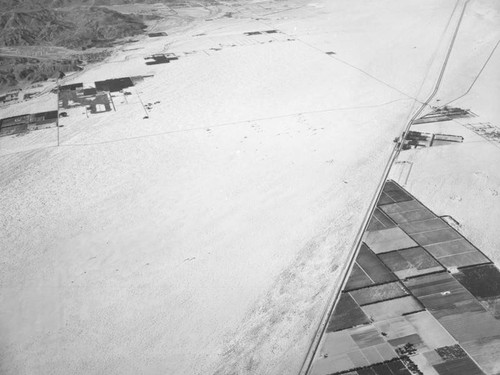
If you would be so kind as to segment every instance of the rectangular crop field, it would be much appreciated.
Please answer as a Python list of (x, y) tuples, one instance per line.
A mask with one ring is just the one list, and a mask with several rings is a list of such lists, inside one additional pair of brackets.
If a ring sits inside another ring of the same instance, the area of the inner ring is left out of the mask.
[(385, 185), (381, 196), (379, 200), (378, 205), (408, 201), (413, 199), (407, 192), (392, 181), (388, 181)]
[[(398, 224), (401, 224), (411, 222), (415, 222), (427, 220), (432, 219), (437, 217), (433, 213), (426, 208), (417, 209), (408, 211), (387, 213), (390, 218)], [(383, 206), (383, 208), (385, 207), (387, 206)]]
[(423, 308), (419, 302), (415, 298), (411, 296), (407, 296), (405, 297), (399, 298), (363, 306), (361, 308), (369, 318), (376, 322), (401, 316), (410, 313), (422, 310)]
[(411, 236), (414, 240), (422, 246), (430, 245), (438, 243), (447, 242), (452, 240), (461, 239), (461, 235), (452, 228), (448, 227), (448, 228), (437, 229), (431, 231), (413, 234)]
[(338, 303), (337, 304), (331, 317), (327, 327), (327, 332), (331, 332), (345, 329), (369, 323), (369, 319), (364, 313), (359, 306), (348, 293), (342, 293)]
[(376, 208), (368, 226), (367, 231), (372, 231), (385, 229), (395, 227), (396, 225), (380, 208)]
[(437, 371), (439, 375), (485, 375), (480, 369), (470, 358), (466, 357), (462, 358), (444, 362), (444, 363), (434, 365), (435, 370)]
[(418, 277), (407, 280), (404, 282), (407, 287), (434, 316), (438, 319), (449, 315), (453, 316), (469, 312), (469, 313), (485, 311), (481, 304), (452, 276), (446, 272)]
[(369, 277), (365, 271), (361, 268), (357, 262), (355, 262), (352, 269), (345, 287), (345, 290), (350, 290), (365, 287), (374, 284), (373, 280)]
[(376, 328), (370, 325), (355, 328), (334, 332), (326, 333), (322, 347), (322, 356), (316, 360), (313, 369), (312, 374), (319, 375), (325, 375), (349, 370), (355, 368), (367, 366), (394, 359), (398, 356)]
[(497, 374), (499, 369), (500, 363), (500, 359), (498, 355), (500, 352), (500, 336), (494, 336), (486, 339), (482, 338), (472, 341), (467, 342), (462, 345), (469, 355), (489, 374)]
[(420, 247), (407, 249), (381, 254), (378, 256), (389, 268), (393, 272), (401, 279), (414, 276), (421, 275), (444, 270), (442, 266), (426, 251)]
[(376, 284), (385, 283), (391, 281), (396, 281), (397, 277), (386, 267), (372, 251), (363, 243), (346, 285), (345, 290), (350, 290), (364, 287)]
[(364, 305), (377, 302), (404, 296), (409, 294), (400, 282), (392, 282), (384, 284), (373, 286), (356, 290), (349, 293), (355, 301), (360, 305)]
[(458, 238), (458, 239), (446, 242), (426, 245), (424, 247), (425, 249), (447, 268), (456, 267), (460, 267), (488, 263), (492, 262), (480, 252), (471, 244), (463, 238)]
[(417, 234), (417, 233), (426, 232), (439, 229), (447, 228), (450, 226), (440, 218), (432, 218), (427, 220), (421, 221), (402, 223), (399, 224), (400, 228), (410, 235)]
[(496, 318), (500, 318), (500, 270), (491, 264), (477, 266), (464, 268), (454, 275), (457, 280), (483, 304)]
[(418, 246), (418, 244), (414, 241), (404, 232), (398, 227), (386, 229), (380, 231), (368, 232), (366, 234), (365, 242), (372, 251), (377, 254), (397, 250)]

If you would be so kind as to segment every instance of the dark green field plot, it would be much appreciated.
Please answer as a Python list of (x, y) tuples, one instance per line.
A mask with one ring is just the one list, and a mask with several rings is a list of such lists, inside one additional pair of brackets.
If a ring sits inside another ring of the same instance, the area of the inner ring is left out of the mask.
[(395, 191), (389, 192), (385, 190), (384, 190), (381, 195), (377, 204), (380, 206), (388, 204), (396, 203), (406, 201), (412, 200), (413, 198), (404, 192)]
[(486, 264), (488, 265), (483, 265), (461, 269), (458, 273), (454, 275), (460, 283), (464, 286), (475, 296), (481, 298), (497, 297), (500, 296), (500, 272), (494, 265)]
[(402, 223), (398, 226), (410, 235), (425, 232), (436, 230), (438, 229), (449, 228), (449, 226), (446, 222), (439, 218), (434, 218), (422, 221)]
[(417, 277), (404, 281), (405, 285), (438, 320), (443, 317), (451, 315), (453, 316), (464, 313), (482, 312), (486, 310), (482, 306), (453, 276), (446, 272)]
[(388, 253), (380, 254), (379, 257), (401, 280), (409, 277), (426, 274), (443, 270), (443, 268), (430, 254), (420, 247), (396, 251)]
[(363, 243), (346, 285), (345, 290), (350, 290), (365, 287), (376, 284), (384, 283), (397, 280), (397, 278), (378, 258), (367, 246)]
[(500, 272), (494, 265), (488, 264), (472, 267), (464, 268), (454, 275), (460, 283), (486, 307), (496, 318), (500, 318)]
[(396, 225), (380, 208), (376, 208), (368, 226), (367, 231), (372, 231), (385, 229), (395, 227)]
[[(392, 361), (386, 364), (389, 368), (392, 374), (395, 375), (411, 375), (411, 373), (406, 367), (401, 360), (395, 360), (397, 361)], [(386, 375), (383, 373), (378, 374), (377, 372), (377, 375)]]
[(447, 374), (478, 374), (485, 374), (475, 363), (464, 349), (459, 344), (449, 346), (441, 347), (435, 350), (436, 355), (433, 365), (434, 369), (440, 374), (446, 375)]
[(354, 327), (359, 325), (366, 324), (370, 322), (368, 318), (358, 305), (348, 293), (342, 293), (340, 298), (329, 321), (327, 328), (327, 332), (332, 332)]
[(377, 204), (381, 205), (400, 202), (412, 200), (413, 199), (406, 191), (401, 188), (395, 183), (391, 181), (387, 181), (385, 185), (382, 193)]
[(426, 208), (422, 204), (415, 200), (412, 200), (408, 201), (386, 205), (380, 207), (385, 213), (390, 214), (402, 212), (408, 212), (417, 210), (421, 209), (425, 209)]
[(338, 372), (331, 375), (412, 375), (403, 362), (399, 359), (394, 359), (386, 362), (364, 367), (360, 369), (355, 370), (346, 372)]
[(422, 246), (430, 245), (438, 243), (447, 242), (453, 240), (462, 238), (460, 234), (453, 229), (449, 227), (448, 228), (444, 228), (422, 233), (412, 234), (411, 237), (418, 243)]
[(484, 373), (470, 358), (466, 357), (467, 358), (462, 358), (448, 361), (433, 366), (439, 375), (484, 375)]
[(411, 375), (411, 373), (399, 359), (394, 361), (390, 361), (386, 363), (377, 364), (363, 369), (358, 370), (356, 373), (359, 375)]
[(358, 263), (355, 262), (352, 269), (345, 287), (345, 290), (350, 290), (369, 286), (374, 284), (373, 280), (369, 277), (365, 271), (360, 267)]
[(437, 217), (433, 213), (424, 206), (415, 200), (411, 200), (413, 201), (408, 201), (381, 206), (381, 209), (395, 222), (399, 224), (417, 221), (422, 221), (432, 219)]
[(378, 206), (395, 203), (395, 201), (388, 195), (384, 192), (383, 191), (377, 203)]
[(409, 294), (400, 282), (393, 282), (351, 291), (350, 294), (355, 301), (360, 305), (364, 305), (377, 302), (404, 296)]
[(446, 242), (427, 245), (423, 247), (440, 262), (444, 266), (448, 268), (457, 267), (461, 267), (482, 264), (491, 262), (491, 261), (466, 240), (462, 238), (458, 238), (458, 239)]

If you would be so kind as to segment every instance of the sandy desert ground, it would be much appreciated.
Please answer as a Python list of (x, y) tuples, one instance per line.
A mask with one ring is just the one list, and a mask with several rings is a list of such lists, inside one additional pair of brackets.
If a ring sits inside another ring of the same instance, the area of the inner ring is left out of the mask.
[[(169, 32), (166, 38), (142, 38), (135, 48), (123, 47), (107, 62), (66, 79), (64, 84), (127, 76), (154, 75), (131, 89), (131, 96), (116, 95), (113, 99), (117, 111), (88, 116), (76, 110), (61, 121), (61, 127), (0, 139), (1, 210), (0, 315), (0, 367), (3, 374), (298, 374), (330, 294), (337, 288), (341, 270), (353, 245), (395, 143), (412, 114), (433, 88), (458, 9), (456, 1), (332, 1), (224, 3), (203, 7), (175, 7), (175, 17), (155, 25), (155, 31)], [(496, 14), (490, 25), (498, 21), (498, 7), (493, 1), (472, 0), (470, 10), (476, 16)], [(181, 58), (166, 65), (145, 66), (144, 57), (161, 52), (176, 52)], [(456, 58), (467, 74), (455, 77), (466, 88), (478, 66), (465, 54)], [(410, 180), (408, 188), (418, 197), (430, 188), (422, 182)], [(23, 104), (0, 109), (1, 118), (25, 111)], [(244, 32), (277, 29), (274, 35), (246, 36)], [(43, 107), (54, 99), (44, 95), (29, 105)], [(480, 51), (486, 57), (494, 37)], [(149, 112), (144, 103), (155, 103)], [(447, 206), (447, 213), (460, 216)]]
[(414, 125), (413, 130), (426, 132), (459, 135), (464, 137), (464, 143), (453, 145), (405, 151), (400, 154), (399, 160), (413, 164), (409, 175), (407, 166), (401, 175), (401, 168), (397, 166), (393, 169), (392, 178), (406, 183), (406, 187), (418, 197), (428, 202), (441, 215), (451, 215), (461, 225), (457, 228), (489, 256), (496, 263), (500, 263), (500, 240), (497, 234), (500, 215), (500, 172), (498, 168), (500, 160), (500, 145), (498, 135), (500, 131), (500, 108), (494, 103), (500, 94), (500, 76), (497, 67), (500, 62), (500, 50), (498, 44), (500, 37), (500, 16), (498, 4), (487, 2), (471, 3), (464, 18), (463, 31), (456, 40), (457, 47), (451, 57), (449, 67), (441, 89), (432, 105), (437, 106), (447, 104), (470, 110), (477, 116), (444, 122)]

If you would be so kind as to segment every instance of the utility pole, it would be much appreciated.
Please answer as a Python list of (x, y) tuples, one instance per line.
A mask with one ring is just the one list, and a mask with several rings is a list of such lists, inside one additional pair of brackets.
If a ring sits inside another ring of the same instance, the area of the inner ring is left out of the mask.
[(57, 134), (57, 144), (58, 148), (60, 144), (60, 140), (59, 127), (60, 127), (59, 120), (59, 108), (60, 92), (59, 77), (58, 77), (56, 82), (57, 86), (57, 118), (56, 122)]

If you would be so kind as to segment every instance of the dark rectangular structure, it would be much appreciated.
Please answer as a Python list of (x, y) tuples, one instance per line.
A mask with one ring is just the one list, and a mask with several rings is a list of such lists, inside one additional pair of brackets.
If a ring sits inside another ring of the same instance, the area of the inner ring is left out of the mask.
[(117, 92), (134, 85), (130, 77), (124, 77), (122, 78), (110, 79), (102, 81), (96, 81), (95, 84), (97, 91), (102, 91)]
[(167, 36), (169, 35), (165, 32), (154, 32), (152, 33), (148, 33), (148, 36), (152, 38), (157, 37), (162, 37)]
[(97, 94), (97, 92), (96, 88), (88, 88), (83, 90), (83, 95), (86, 96), (93, 96)]
[(74, 84), (64, 85), (59, 87), (59, 90), (62, 91), (73, 91), (79, 88), (83, 88), (83, 83), (76, 83)]
[(58, 111), (50, 111), (46, 112), (37, 113), (33, 116), (38, 119), (39, 118), (42, 120), (50, 120), (57, 119), (58, 115)]

